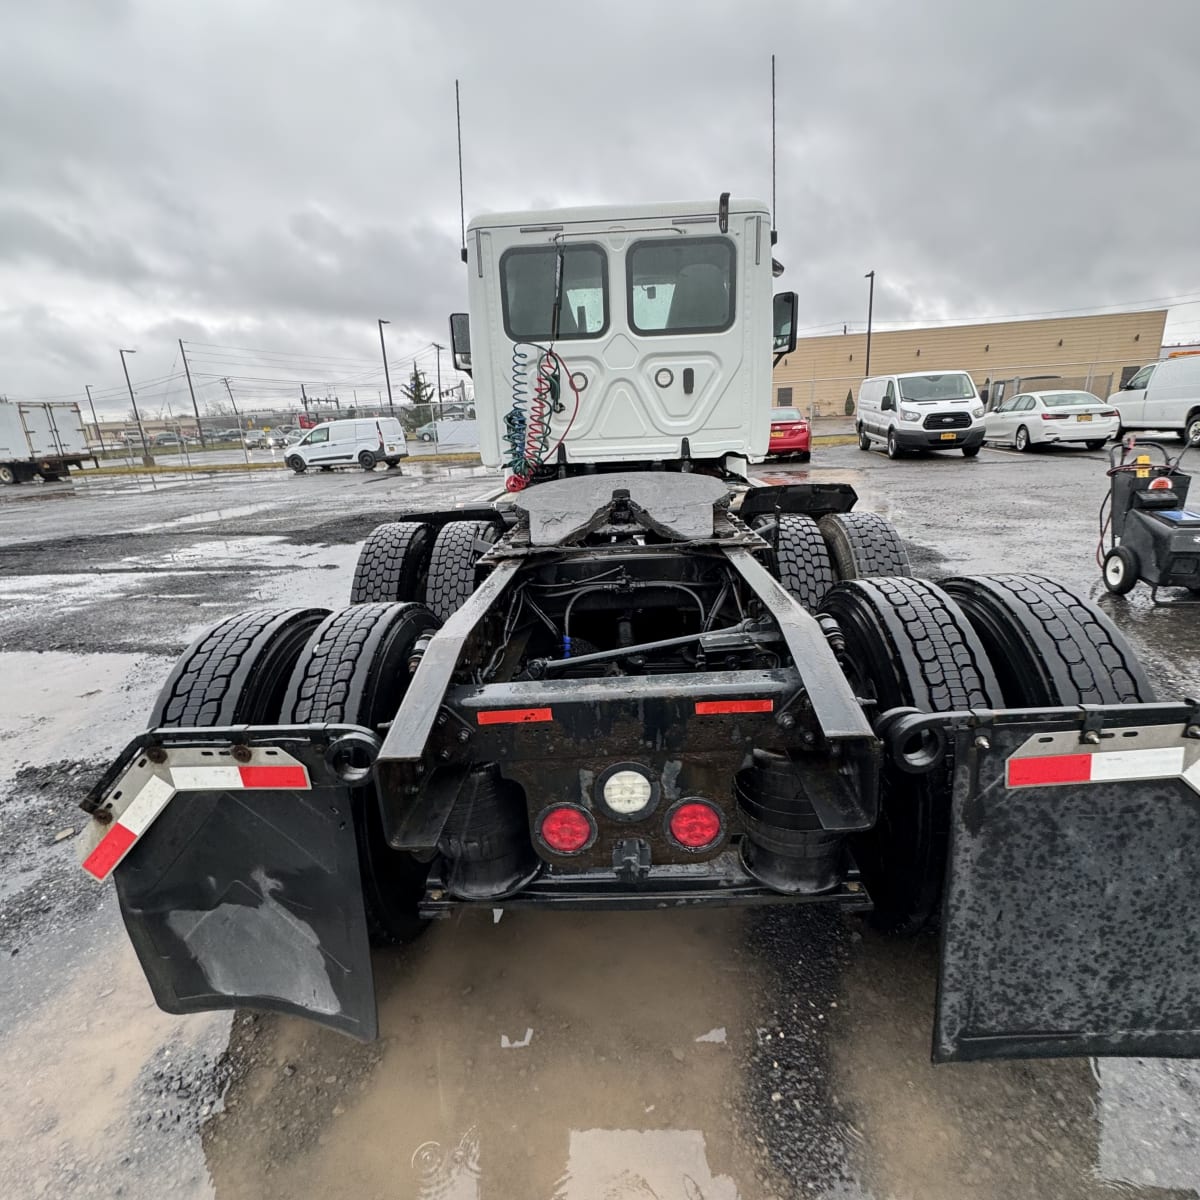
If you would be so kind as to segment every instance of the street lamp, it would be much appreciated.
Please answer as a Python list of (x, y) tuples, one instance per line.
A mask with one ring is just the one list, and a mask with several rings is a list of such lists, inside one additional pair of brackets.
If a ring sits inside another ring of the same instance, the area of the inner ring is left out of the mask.
[(391, 323), (383, 319), (378, 319), (379, 332), (387, 390), (389, 398), (389, 411), (391, 416), (395, 417), (392, 391), (386, 355), (386, 349), (383, 331), (383, 325)]
[(865, 375), (870, 376), (870, 362), (873, 307), (873, 295), (875, 271), (871, 270), (864, 277), (870, 279), (869, 292), (869, 300), (866, 345), (866, 352)]
[(121, 349), (119, 351), (134, 414), (143, 448), (143, 465), (153, 465), (153, 459), (149, 451), (144, 430), (137, 407), (125, 357), (126, 354), (133, 354), (137, 351)]

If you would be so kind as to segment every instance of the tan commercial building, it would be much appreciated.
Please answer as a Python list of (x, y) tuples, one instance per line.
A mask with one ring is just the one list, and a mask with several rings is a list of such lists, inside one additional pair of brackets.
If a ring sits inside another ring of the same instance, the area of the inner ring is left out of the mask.
[[(1012, 321), (874, 332), (871, 341), (871, 375), (956, 369), (969, 371), (981, 391), (987, 387), (991, 403), (1019, 389), (1062, 387), (1081, 388), (1105, 398), (1141, 366), (1159, 358), (1167, 314), (1165, 309), (1089, 316)], [(798, 339), (797, 346), (774, 370), (775, 405), (794, 407), (818, 417), (853, 413), (866, 365), (866, 334), (853, 333)]]

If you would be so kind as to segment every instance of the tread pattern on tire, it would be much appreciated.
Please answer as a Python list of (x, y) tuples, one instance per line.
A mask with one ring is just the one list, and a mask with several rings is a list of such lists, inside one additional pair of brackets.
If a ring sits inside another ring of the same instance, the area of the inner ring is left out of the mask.
[(996, 648), (991, 655), (1005, 674), (1018, 669), (1027, 677), (1008, 686), (1004, 700), (1012, 706), (1085, 703), (1110, 704), (1152, 701), (1155, 694), (1136, 656), (1120, 632), (1103, 612), (1059, 583), (1039, 575), (1014, 573), (949, 579), (942, 584), (960, 604), (987, 645), (990, 639), (978, 610), (983, 603), (993, 615), (1000, 606), (1010, 626), (1017, 630), (1018, 647)]
[(806, 514), (780, 513), (778, 519), (775, 540), (777, 577), (786, 589), (809, 611), (816, 611), (826, 595), (836, 582), (833, 566), (823, 537), (816, 520)]
[(251, 610), (233, 615), (206, 630), (178, 660), (156, 701), (150, 717), (150, 727), (171, 726), (210, 726), (241, 723), (249, 718), (247, 681), (289, 625), (314, 626), (329, 610), (292, 608)]
[(828, 548), (837, 576), (840, 580), (913, 575), (907, 553), (898, 533), (890, 522), (876, 514), (865, 512), (825, 514), (818, 523)]
[(499, 527), (493, 522), (479, 520), (449, 522), (443, 527), (435, 541), (430, 561), (426, 594), (426, 605), (440, 620), (445, 621), (471, 596), (475, 586), (475, 565), (480, 555), (477, 545), (482, 542), (494, 542), (499, 534)]
[(887, 634), (894, 660), (904, 668), (912, 706), (930, 712), (997, 705), (1001, 694), (990, 660), (974, 629), (952, 598), (935, 584), (910, 578), (897, 577), (843, 582), (830, 592), (822, 608), (837, 617), (852, 593), (876, 612)]
[(431, 531), (429, 526), (418, 522), (391, 522), (376, 527), (363, 544), (357, 562), (352, 583), (350, 602), (356, 604), (375, 602), (419, 601), (422, 597), (417, 594), (426, 568), (430, 552)]

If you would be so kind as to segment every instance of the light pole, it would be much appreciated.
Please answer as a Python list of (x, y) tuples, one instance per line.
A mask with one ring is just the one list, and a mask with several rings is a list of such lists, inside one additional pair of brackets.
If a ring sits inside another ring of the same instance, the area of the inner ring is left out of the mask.
[(143, 465), (153, 465), (154, 460), (150, 454), (146, 440), (145, 433), (137, 407), (125, 357), (128, 354), (136, 353), (136, 351), (121, 349), (119, 353), (128, 388), (134, 415), (143, 448)]
[(869, 292), (868, 321), (867, 327), (865, 377), (870, 375), (870, 363), (873, 310), (873, 295), (875, 271), (871, 270), (864, 277), (870, 279)]
[(382, 319), (378, 319), (380, 341), (388, 395), (389, 399), (389, 412), (392, 417), (395, 417), (392, 391), (386, 355), (386, 348), (383, 331), (383, 326), (391, 322)]
[(440, 354), (444, 348), (441, 344), (433, 343), (436, 353), (436, 380), (438, 403), (438, 419), (444, 418), (444, 410), (441, 386), (440, 361)]
[(100, 428), (90, 390), (90, 385), (85, 385), (85, 389), (89, 403), (93, 420), (100, 446), (101, 452), (104, 453), (105, 449), (102, 432)]

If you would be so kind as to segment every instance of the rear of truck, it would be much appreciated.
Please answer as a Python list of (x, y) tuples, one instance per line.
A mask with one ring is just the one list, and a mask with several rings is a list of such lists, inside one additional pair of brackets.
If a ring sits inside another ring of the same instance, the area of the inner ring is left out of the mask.
[[(940, 924), (942, 953), (933, 1051), (939, 1060), (1045, 1054), (1196, 1053), (1200, 991), (1186, 891), (1200, 848), (1200, 712), (1192, 702), (1160, 703), (1125, 639), (1091, 603), (1036, 575), (914, 579), (899, 534), (843, 485), (750, 486), (736, 478), (765, 447), (771, 342), (769, 231), (757, 206), (725, 202), (645, 213), (529, 214), (472, 225), (466, 265), (472, 284), (471, 356), (486, 457), (507, 465), (511, 503), (408, 515), (377, 528), (363, 544), (346, 608), (250, 611), (219, 622), (179, 659), (147, 724), (92, 792), (84, 869), (114, 879), (127, 928), (159, 1004), (172, 1013), (242, 1005), (296, 1013), (362, 1038), (377, 1032), (369, 946), (409, 942), (431, 921), (470, 906), (653, 909), (736, 904), (812, 904), (864, 914), (894, 936)], [(566, 248), (576, 224), (604, 279), (585, 288)], [(693, 290), (691, 252), (663, 256), (694, 238), (709, 270)], [(711, 329), (722, 303), (734, 313), (729, 344)], [(653, 243), (652, 270), (636, 260), (641, 240)], [(532, 422), (541, 385), (546, 429)]]

